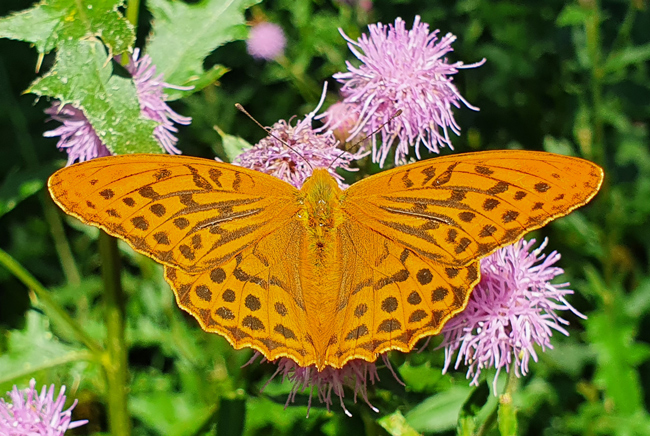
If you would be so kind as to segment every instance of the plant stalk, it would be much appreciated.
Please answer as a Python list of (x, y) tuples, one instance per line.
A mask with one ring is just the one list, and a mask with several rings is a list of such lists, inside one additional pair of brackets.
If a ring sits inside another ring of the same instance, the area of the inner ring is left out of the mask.
[(105, 321), (107, 332), (105, 357), (103, 361), (107, 382), (107, 397), (109, 424), (110, 431), (113, 436), (129, 436), (131, 432), (131, 424), (127, 406), (128, 378), (127, 348), (125, 340), (125, 296), (121, 285), (120, 276), (121, 271), (119, 253), (116, 239), (101, 231), (99, 239), (99, 249), (102, 262), (102, 276), (104, 284), (104, 303)]

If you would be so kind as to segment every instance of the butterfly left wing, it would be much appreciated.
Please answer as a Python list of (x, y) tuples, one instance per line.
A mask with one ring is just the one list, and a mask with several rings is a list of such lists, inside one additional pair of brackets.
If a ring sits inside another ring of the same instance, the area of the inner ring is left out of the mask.
[(100, 227), (112, 235), (124, 239), (136, 250), (166, 265), (195, 274), (229, 261), (244, 249), (253, 245), (257, 240), (283, 226), (299, 210), (295, 198), (297, 190), (287, 183), (266, 174), (232, 165), (194, 157), (136, 154), (100, 158), (61, 169), (49, 178), (48, 186), (53, 198), (63, 210), (86, 223)]
[(305, 228), (294, 219), (278, 230), (262, 238), (227, 262), (197, 274), (191, 274), (169, 266), (165, 267), (165, 278), (174, 291), (178, 305), (196, 318), (205, 331), (217, 333), (226, 338), (235, 349), (250, 347), (262, 353), (267, 360), (274, 360), (281, 357), (288, 357), (303, 366), (313, 363), (315, 358), (313, 345), (306, 341), (308, 321), (305, 309), (304, 286), (301, 270), (301, 262), (303, 243), (306, 238)]
[(536, 229), (586, 203), (596, 194), (602, 184), (603, 170), (587, 160), (541, 152), (515, 150), (468, 153), (435, 158), (400, 167), (374, 175), (351, 186), (345, 193), (342, 209), (352, 221), (359, 223), (411, 250), (422, 258), (453, 266), (463, 266), (517, 240), (528, 231)]

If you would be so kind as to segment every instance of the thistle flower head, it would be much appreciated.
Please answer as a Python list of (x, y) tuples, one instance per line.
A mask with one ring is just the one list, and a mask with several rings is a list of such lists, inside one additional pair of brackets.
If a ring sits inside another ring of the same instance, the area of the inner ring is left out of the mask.
[[(341, 368), (326, 367), (323, 371), (318, 371), (315, 366), (301, 367), (289, 358), (280, 358), (275, 362), (278, 366), (276, 371), (262, 388), (262, 392), (277, 375), (282, 374), (282, 382), (288, 381), (293, 385), (286, 402), (285, 407), (294, 402), (298, 393), (308, 391), (309, 396), (307, 417), (311, 406), (314, 393), (321, 404), (325, 404), (328, 411), (333, 404), (332, 394), (339, 399), (340, 405), (346, 415), (353, 416), (344, 405), (345, 392), (344, 388), (347, 387), (353, 391), (353, 400), (356, 404), (358, 396), (374, 411), (379, 412), (370, 402), (368, 398), (368, 381), (372, 384), (379, 380), (376, 364), (359, 359), (349, 361)], [(394, 372), (386, 354), (382, 354), (381, 358), (398, 382), (402, 383)], [(248, 363), (252, 363), (259, 355), (257, 352)]]
[(51, 120), (60, 121), (62, 125), (53, 130), (44, 132), (43, 136), (48, 137), (60, 137), (57, 143), (57, 147), (62, 150), (66, 150), (68, 154), (68, 158), (67, 165), (92, 159), (112, 155), (97, 135), (94, 129), (82, 111), (69, 104), (63, 105), (59, 102), (54, 102), (49, 108), (45, 109), (45, 113), (49, 115)]
[(71, 412), (77, 403), (76, 399), (71, 407), (64, 411), (63, 409), (66, 399), (64, 386), (62, 386), (56, 399), (54, 399), (54, 384), (47, 391), (44, 385), (39, 396), (35, 388), (36, 382), (32, 378), (28, 388), (20, 391), (15, 385), (13, 390), (7, 393), (8, 399), (0, 398), (0, 435), (5, 436), (62, 436), (66, 431), (86, 424), (88, 420), (83, 420), (71, 422)]
[(530, 251), (536, 240), (523, 240), (501, 249), (481, 261), (481, 280), (471, 294), (467, 308), (449, 321), (442, 330), (444, 337), (441, 347), (445, 347), (445, 362), (443, 373), (451, 367), (454, 353), (459, 352), (453, 367), (457, 369), (462, 360), (468, 367), (467, 377), (476, 386), (482, 369), (493, 367), (498, 370), (494, 380), (495, 390), (497, 377), (502, 367), (509, 371), (513, 360), (515, 375), (519, 377), (527, 373), (530, 357), (537, 361), (536, 344), (544, 351), (553, 348), (550, 339), (554, 330), (569, 335), (564, 326), (569, 323), (555, 312), (568, 310), (580, 317), (585, 317), (566, 301), (565, 296), (574, 293), (567, 288), (568, 283), (552, 284), (550, 280), (563, 273), (563, 269), (553, 266), (561, 257), (555, 250), (547, 256), (541, 253), (547, 244), (547, 239), (536, 249)]
[(323, 130), (331, 131), (340, 143), (345, 143), (351, 132), (355, 127), (359, 118), (359, 114), (356, 105), (345, 103), (340, 101), (330, 106), (324, 113), (314, 118), (322, 119), (324, 123)]
[(273, 175), (299, 188), (311, 174), (314, 168), (327, 168), (329, 172), (337, 181), (342, 188), (348, 186), (343, 183), (343, 177), (336, 173), (336, 168), (340, 168), (350, 171), (356, 171), (348, 165), (354, 160), (359, 159), (368, 154), (362, 151), (353, 154), (342, 150), (338, 147), (339, 143), (331, 131), (322, 132), (312, 128), (312, 122), (321, 105), (323, 99), (316, 109), (294, 125), (284, 120), (277, 121), (269, 130), (269, 135), (254, 146), (240, 154), (234, 161), (238, 165)]
[[(162, 75), (155, 76), (155, 69), (148, 54), (139, 59), (139, 50), (136, 49), (126, 68), (132, 75), (141, 109), (142, 116), (160, 123), (154, 130), (154, 136), (165, 151), (171, 154), (181, 154), (175, 146), (177, 139), (173, 133), (178, 132), (173, 123), (186, 125), (191, 122), (191, 118), (182, 116), (173, 111), (164, 101), (163, 89), (167, 88), (182, 89), (192, 89), (187, 87), (178, 87), (162, 82)], [(56, 100), (45, 112), (50, 115), (50, 119), (61, 122), (62, 126), (50, 131), (44, 132), (45, 137), (60, 137), (57, 143), (57, 147), (68, 152), (68, 166), (76, 162), (80, 162), (112, 154), (98, 136), (90, 122), (81, 109), (77, 108), (70, 104), (63, 105)]]
[(162, 74), (156, 75), (156, 68), (149, 55), (139, 56), (139, 49), (135, 49), (133, 56), (129, 57), (129, 62), (125, 67), (132, 76), (136, 88), (141, 110), (143, 116), (159, 123), (154, 130), (154, 136), (168, 154), (182, 154), (176, 147), (177, 139), (174, 135), (178, 130), (174, 124), (188, 125), (192, 122), (190, 117), (181, 116), (170, 108), (165, 102), (165, 97), (163, 91), (166, 88), (185, 90), (191, 89), (191, 87), (180, 87), (165, 83)]
[[(338, 73), (332, 76), (344, 85), (341, 90), (345, 103), (355, 105), (359, 113), (359, 120), (349, 139), (361, 134), (372, 135), (373, 147), (373, 160), (383, 165), (392, 145), (396, 142), (395, 163), (401, 162), (411, 146), (415, 148), (416, 157), (420, 158), (419, 145), (423, 145), (432, 152), (439, 152), (439, 147), (452, 146), (447, 129), (458, 135), (460, 131), (452, 112), (452, 107), (460, 107), (460, 102), (471, 109), (478, 110), (464, 99), (453, 84), (453, 76), (461, 68), (471, 68), (481, 65), (484, 61), (467, 66), (461, 62), (449, 63), (444, 56), (453, 50), (450, 46), (457, 38), (450, 33), (438, 40), (438, 30), (430, 33), (428, 24), (420, 22), (420, 17), (416, 16), (411, 30), (406, 30), (404, 21), (398, 17), (394, 24), (384, 25), (380, 23), (369, 26), (369, 37), (365, 33), (355, 42), (341, 31), (353, 54), (362, 62), (358, 68), (347, 62), (348, 72)], [(377, 143), (377, 134), (372, 134), (384, 125), (381, 131), (381, 148)], [(394, 116), (401, 110), (401, 115)]]
[(271, 60), (275, 59), (283, 55), (286, 44), (286, 39), (282, 28), (276, 24), (268, 22), (262, 22), (252, 27), (247, 41), (247, 50), (250, 55), (256, 59)]

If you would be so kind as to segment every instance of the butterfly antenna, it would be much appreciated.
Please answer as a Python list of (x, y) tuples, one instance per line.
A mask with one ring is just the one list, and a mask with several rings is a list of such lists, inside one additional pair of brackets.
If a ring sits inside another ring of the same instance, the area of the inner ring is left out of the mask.
[(353, 148), (362, 143), (368, 139), (373, 136), (385, 127), (389, 123), (394, 119), (402, 114), (402, 110), (400, 109), (394, 113), (389, 119), (377, 128), (371, 133), (366, 136), (355, 143), (348, 149), (341, 152), (329, 165), (328, 169), (332, 167), (336, 161), (342, 157), (346, 152), (350, 152)]
[(241, 104), (237, 103), (235, 105), (236, 108), (247, 116), (257, 125), (262, 129), (270, 136), (274, 138), (280, 142), (303, 159), (307, 164), (313, 171), (313, 168), (309, 161), (298, 151), (290, 145), (285, 141), (273, 133), (270, 129), (265, 127), (260, 123), (249, 113), (245, 109)]

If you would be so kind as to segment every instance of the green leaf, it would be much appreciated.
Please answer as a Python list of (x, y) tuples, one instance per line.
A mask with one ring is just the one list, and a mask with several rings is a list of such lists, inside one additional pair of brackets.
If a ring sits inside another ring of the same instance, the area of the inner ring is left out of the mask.
[(622, 69), (633, 64), (640, 64), (650, 60), (650, 43), (638, 46), (628, 47), (620, 51), (611, 54), (605, 64), (605, 71), (609, 73)]
[(459, 417), (476, 417), (488, 401), (490, 393), (490, 387), (485, 379), (480, 382), (479, 386), (474, 388), (471, 394), (463, 404)]
[(27, 312), (25, 329), (9, 331), (8, 344), (9, 353), (0, 356), (0, 385), (10, 385), (21, 379), (31, 377), (38, 372), (81, 361), (90, 359), (90, 353), (82, 349), (63, 344), (54, 337), (50, 331), (48, 318), (34, 309)]
[(426, 360), (423, 364), (417, 365), (407, 360), (399, 369), (399, 373), (401, 378), (408, 387), (409, 391), (416, 392), (426, 392), (431, 393), (444, 389), (443, 385), (445, 376), (441, 373), (441, 369), (438, 367), (432, 367), (430, 362)]
[(485, 379), (480, 382), (479, 386), (474, 388), (471, 394), (463, 404), (459, 414), (457, 426), (457, 434), (460, 436), (473, 435), (477, 426), (477, 417), (490, 398), (490, 387)]
[(22, 170), (18, 172), (13, 172), (8, 175), (0, 186), (0, 216), (4, 215), (16, 207), (19, 203), (37, 192), (44, 186), (47, 179), (53, 171), (54, 165), (48, 165), (32, 170)]
[(416, 436), (421, 435), (417, 431), (410, 426), (402, 414), (399, 410), (389, 415), (383, 417), (377, 421), (390, 435), (395, 436)]
[(225, 2), (221, 0), (203, 0), (193, 4), (180, 1), (158, 0), (151, 0), (146, 3), (154, 17), (152, 35), (145, 52), (150, 55), (159, 73), (163, 74), (165, 82), (177, 85), (194, 86), (192, 92), (196, 92), (211, 82), (210, 77), (214, 77), (216, 72), (225, 72), (224, 67), (216, 66), (207, 72), (203, 68), (204, 59), (214, 50), (228, 42), (245, 38), (247, 34), (243, 12), (250, 6), (259, 2), (259, 0), (233, 0)]
[(584, 8), (576, 4), (569, 4), (562, 10), (556, 20), (556, 24), (560, 27), (574, 26), (583, 24), (587, 21), (592, 13), (592, 9)]
[(122, 15), (117, 9), (123, 4), (123, 0), (44, 0), (31, 8), (0, 19), (0, 37), (25, 41), (34, 44), (39, 53), (47, 53), (65, 41), (87, 39), (99, 36), (113, 54), (119, 54), (128, 51), (135, 41), (135, 35), (133, 27)]
[(244, 151), (249, 149), (253, 146), (241, 137), (240, 137), (227, 134), (221, 130), (218, 126), (214, 126), (214, 128), (221, 137), (224, 151), (226, 155), (228, 162), (232, 162), (236, 157)]
[(510, 394), (507, 393), (500, 396), (498, 414), (498, 427), (501, 436), (517, 436), (517, 424), (516, 409), (514, 405)]
[(222, 65), (214, 65), (213, 67), (206, 71), (206, 73), (196, 79), (191, 83), (192, 89), (190, 90), (181, 90), (173, 88), (166, 88), (164, 91), (166, 101), (171, 101), (176, 100), (191, 94), (198, 90), (202, 89), (217, 81), (219, 79), (230, 70)]
[(448, 390), (437, 394), (428, 398), (407, 413), (406, 418), (407, 422), (416, 430), (422, 432), (438, 432), (447, 431), (455, 428), (461, 408), (471, 391), (469, 387), (454, 386)]
[(64, 43), (59, 47), (55, 64), (50, 72), (33, 83), (28, 91), (38, 95), (54, 97), (64, 103), (69, 103), (83, 111), (100, 139), (114, 154), (137, 153), (161, 153), (161, 148), (153, 136), (153, 131), (157, 124), (153, 121), (142, 117), (135, 87), (132, 80), (112, 75), (112, 66), (103, 46), (98, 40), (77, 41), (73, 40)]
[(555, 138), (550, 135), (545, 135), (543, 145), (544, 150), (548, 152), (569, 156), (575, 156), (575, 151), (570, 141), (565, 138)]
[(223, 398), (221, 401), (217, 422), (217, 435), (222, 436), (241, 436), (244, 432), (244, 427), (246, 411), (246, 398)]
[[(189, 430), (197, 431), (197, 426), (204, 422), (206, 418), (212, 415), (214, 409), (210, 406), (197, 404), (197, 398), (190, 391), (178, 392), (170, 392), (168, 387), (167, 391), (160, 391), (137, 395), (131, 395), (129, 407), (134, 417), (143, 422), (158, 434), (170, 436), (183, 436), (191, 434)], [(167, 380), (160, 380), (164, 383)]]
[(625, 312), (624, 305), (625, 295), (618, 285), (605, 284), (604, 280), (596, 270), (592, 268), (586, 269), (590, 285), (603, 299), (609, 307), (601, 313), (592, 313), (585, 322), (587, 329), (587, 335), (593, 347), (597, 352), (597, 365), (595, 378), (597, 382), (604, 390), (606, 397), (612, 402), (616, 412), (621, 416), (630, 417), (644, 409), (642, 384), (635, 367), (647, 356), (647, 347), (641, 346), (634, 341), (638, 327), (635, 320), (629, 318)]

